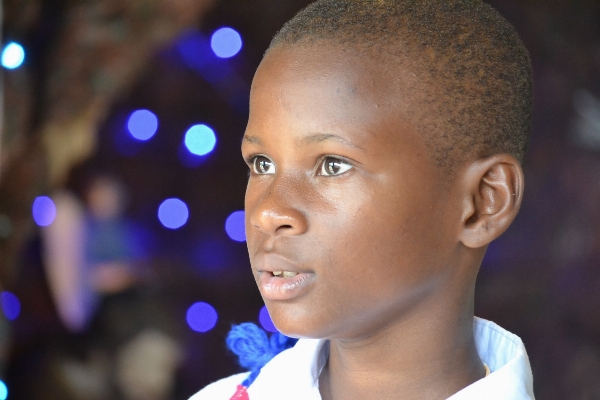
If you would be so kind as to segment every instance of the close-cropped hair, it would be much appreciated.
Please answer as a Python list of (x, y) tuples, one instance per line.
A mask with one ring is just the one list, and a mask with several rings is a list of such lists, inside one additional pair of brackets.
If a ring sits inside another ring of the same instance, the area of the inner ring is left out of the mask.
[(453, 170), (464, 161), (506, 152), (522, 162), (527, 148), (532, 108), (532, 79), (531, 64), (527, 50), (512, 25), (489, 5), (477, 0), (318, 0), (302, 10), (276, 34), (267, 52), (275, 48), (323, 42), (350, 48), (370, 57), (380, 57), (387, 67), (404, 69), (417, 76), (418, 83), (411, 89), (409, 109), (403, 115), (425, 139), (437, 164)]

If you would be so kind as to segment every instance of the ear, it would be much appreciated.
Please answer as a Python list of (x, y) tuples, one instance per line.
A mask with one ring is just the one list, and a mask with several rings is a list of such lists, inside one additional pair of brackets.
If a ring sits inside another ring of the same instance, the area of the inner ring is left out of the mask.
[(493, 156), (477, 160), (467, 167), (463, 179), (463, 209), (461, 230), (459, 239), (466, 246), (470, 248), (479, 248), (485, 246), (502, 234), (509, 226), (517, 215), (521, 204), (524, 187), (524, 181), (523, 172), (519, 162), (512, 156), (507, 154), (498, 154)]

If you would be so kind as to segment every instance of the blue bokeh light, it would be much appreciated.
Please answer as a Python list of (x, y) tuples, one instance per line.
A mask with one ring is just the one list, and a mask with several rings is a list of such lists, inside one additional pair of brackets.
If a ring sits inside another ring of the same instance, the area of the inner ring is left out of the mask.
[(185, 202), (177, 198), (169, 198), (162, 202), (158, 209), (158, 216), (159, 220), (164, 227), (171, 229), (177, 229), (186, 224), (189, 217), (189, 211)]
[(216, 325), (218, 319), (218, 315), (214, 307), (207, 303), (203, 302), (197, 302), (190, 306), (187, 312), (186, 319), (189, 326), (194, 331), (203, 333), (212, 330)]
[(242, 39), (239, 33), (230, 27), (223, 27), (214, 32), (211, 38), (211, 48), (216, 55), (221, 58), (230, 58), (239, 53), (242, 47)]
[(56, 216), (56, 207), (52, 199), (47, 196), (39, 196), (34, 200), (32, 208), (32, 212), (33, 218), (36, 224), (43, 227), (51, 225), (54, 220)]
[(216, 144), (216, 136), (212, 128), (204, 124), (197, 124), (188, 129), (185, 135), (184, 142), (187, 148), (191, 153), (199, 156), (203, 156), (213, 151)]
[(267, 306), (263, 306), (260, 311), (259, 314), (259, 321), (261, 325), (266, 331), (271, 332), (276, 332), (278, 331), (276, 327), (274, 325), (266, 307)]
[(245, 223), (245, 211), (235, 211), (227, 217), (225, 224), (225, 228), (226, 232), (231, 239), (238, 242), (246, 242)]
[(127, 125), (129, 132), (133, 138), (142, 141), (148, 140), (154, 136), (158, 128), (158, 117), (152, 112), (145, 109), (141, 109), (133, 112), (129, 117)]
[(15, 320), (19, 315), (21, 311), (21, 304), (17, 296), (12, 293), (7, 291), (0, 292), (0, 304), (3, 312), (6, 318), (11, 321)]
[(15, 69), (21, 66), (25, 59), (25, 51), (22, 45), (15, 42), (10, 42), (3, 49), (1, 58), (2, 66), (7, 69)]
[(8, 397), (8, 389), (5, 383), (1, 380), (0, 381), (0, 400), (6, 400)]

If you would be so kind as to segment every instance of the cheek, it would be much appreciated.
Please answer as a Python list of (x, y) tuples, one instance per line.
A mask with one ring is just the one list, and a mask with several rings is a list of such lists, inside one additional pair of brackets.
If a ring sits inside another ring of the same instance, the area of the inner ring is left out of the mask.
[(347, 269), (367, 271), (388, 276), (400, 275), (408, 281), (417, 280), (424, 274), (428, 274), (438, 264), (433, 250), (440, 246), (443, 235), (436, 222), (435, 213), (431, 204), (418, 196), (400, 195), (401, 187), (387, 191), (380, 191), (373, 194), (354, 198), (340, 206), (334, 218), (328, 218), (326, 231), (331, 233), (326, 237), (331, 256), (336, 258), (338, 263), (345, 265)]

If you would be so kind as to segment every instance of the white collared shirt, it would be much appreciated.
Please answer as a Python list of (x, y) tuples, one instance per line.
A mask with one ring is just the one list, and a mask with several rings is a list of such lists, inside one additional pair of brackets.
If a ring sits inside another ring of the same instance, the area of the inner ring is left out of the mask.
[[(528, 357), (521, 339), (490, 321), (474, 318), (474, 334), (477, 350), (482, 361), (489, 366), (491, 374), (454, 394), (447, 400), (534, 400), (533, 379)], [(301, 339), (294, 347), (279, 354), (263, 367), (259, 375), (248, 389), (249, 400), (321, 400), (318, 380), (320, 372), (326, 361), (328, 355), (322, 349), (326, 341), (313, 339)], [(241, 373), (218, 381), (208, 386), (193, 396), (190, 400), (230, 400), (239, 384), (247, 377), (249, 373)]]

